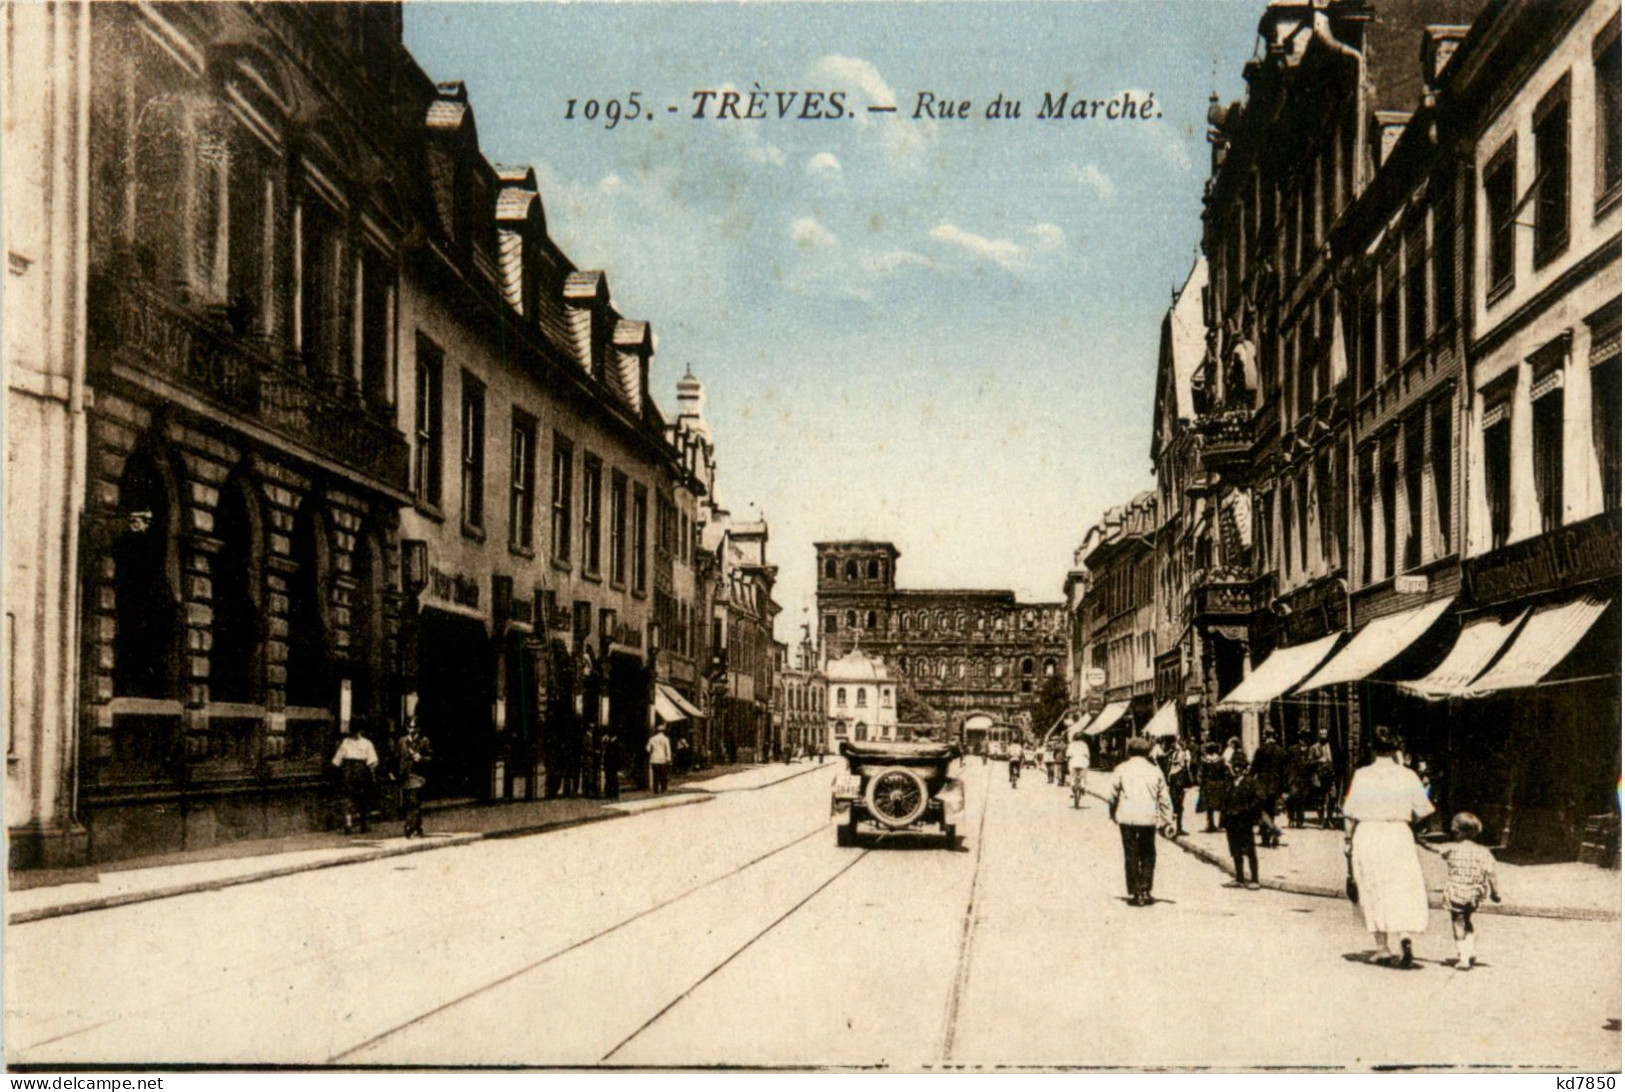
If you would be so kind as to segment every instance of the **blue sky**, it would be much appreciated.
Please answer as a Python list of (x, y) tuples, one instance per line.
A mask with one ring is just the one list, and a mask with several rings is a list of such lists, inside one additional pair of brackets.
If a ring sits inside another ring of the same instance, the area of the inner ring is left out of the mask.
[[(1074, 545), (1104, 509), (1150, 486), (1148, 446), (1159, 325), (1172, 291), (1188, 272), (1199, 237), (1208, 92), (1238, 97), (1241, 65), (1251, 56), (1260, 0), (1079, 3), (570, 3), (410, 3), (406, 10), (407, 43), (431, 77), (466, 81), (487, 158), (537, 167), (550, 231), (581, 268), (604, 268), (621, 313), (652, 322), (658, 346), (654, 387), (666, 408), (686, 364), (705, 382), (724, 504), (767, 516), (780, 575), (781, 638), (793, 636), (812, 597), (814, 540), (861, 536), (895, 541), (904, 586), (1010, 587), (1025, 597), (1057, 599)], [(843, 91), (852, 116), (831, 121), (691, 119), (695, 90)], [(1155, 96), (1153, 120), (1036, 120), (1044, 91), (1100, 99)], [(607, 127), (564, 117), (567, 99), (625, 99), (634, 90), (657, 116)], [(911, 120), (920, 91), (973, 102), (970, 120)], [(996, 94), (1022, 101), (1021, 120), (986, 121), (982, 111)], [(870, 114), (867, 105), (894, 103), (897, 115)]]

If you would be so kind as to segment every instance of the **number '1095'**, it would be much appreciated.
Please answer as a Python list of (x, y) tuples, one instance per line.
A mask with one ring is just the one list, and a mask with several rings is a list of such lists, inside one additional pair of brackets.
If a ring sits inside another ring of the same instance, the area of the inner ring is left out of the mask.
[(645, 108), (640, 101), (640, 92), (633, 91), (624, 100), (613, 98), (602, 100), (594, 99), (580, 100), (572, 98), (566, 102), (565, 120), (573, 120), (579, 117), (589, 121), (603, 120), (605, 129), (613, 129), (623, 120), (631, 121), (643, 116)]

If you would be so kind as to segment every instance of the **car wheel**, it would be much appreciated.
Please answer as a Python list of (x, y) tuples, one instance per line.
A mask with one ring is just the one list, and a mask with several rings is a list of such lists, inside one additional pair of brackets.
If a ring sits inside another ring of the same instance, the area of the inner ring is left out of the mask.
[(900, 829), (915, 823), (925, 812), (930, 802), (930, 793), (923, 778), (911, 769), (901, 766), (884, 769), (870, 779), (865, 795), (866, 810), (875, 819), (889, 828)]

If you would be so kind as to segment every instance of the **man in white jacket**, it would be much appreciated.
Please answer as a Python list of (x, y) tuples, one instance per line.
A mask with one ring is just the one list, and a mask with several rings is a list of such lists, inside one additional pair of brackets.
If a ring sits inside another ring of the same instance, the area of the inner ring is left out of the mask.
[(1130, 906), (1151, 905), (1156, 852), (1156, 835), (1159, 827), (1170, 837), (1174, 828), (1173, 813), (1167, 783), (1161, 771), (1148, 757), (1152, 743), (1142, 736), (1127, 741), (1127, 758), (1115, 769), (1109, 799), (1109, 815), (1119, 826), (1124, 852), (1125, 874)]

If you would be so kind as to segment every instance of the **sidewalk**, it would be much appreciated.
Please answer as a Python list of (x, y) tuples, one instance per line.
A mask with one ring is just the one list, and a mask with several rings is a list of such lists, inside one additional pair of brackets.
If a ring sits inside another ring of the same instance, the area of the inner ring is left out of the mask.
[[(1577, 862), (1518, 864), (1500, 861), (1497, 866), (1501, 904), (1485, 902), (1480, 913), (1582, 920), (1619, 921), (1621, 916), (1621, 873)], [(1262, 887), (1302, 894), (1345, 899), (1346, 863), (1342, 831), (1312, 827), (1296, 830), (1284, 827), (1279, 848), (1258, 848), (1259, 876)], [(1195, 792), (1186, 795), (1185, 837), (1175, 839), (1182, 849), (1221, 869), (1226, 876), (1234, 875), (1224, 832), (1205, 833), (1205, 816), (1194, 809)], [(1439, 908), (1447, 867), (1437, 851), (1443, 844), (1422, 843), (1420, 857), (1432, 907)], [(1108, 782), (1091, 779), (1091, 792), (1096, 795)]]
[(759, 789), (817, 770), (822, 764), (717, 767), (676, 777), (668, 794), (657, 798), (647, 792), (628, 792), (617, 802), (577, 798), (495, 804), (475, 804), (426, 809), (423, 839), (398, 837), (399, 821), (375, 823), (373, 836), (349, 836), (335, 832), (315, 832), (282, 838), (247, 841), (79, 869), (11, 874), (3, 905), (11, 925), (259, 881), (308, 871), (464, 845), (486, 839), (528, 835), (621, 818), (654, 810), (710, 802), (718, 793)]

